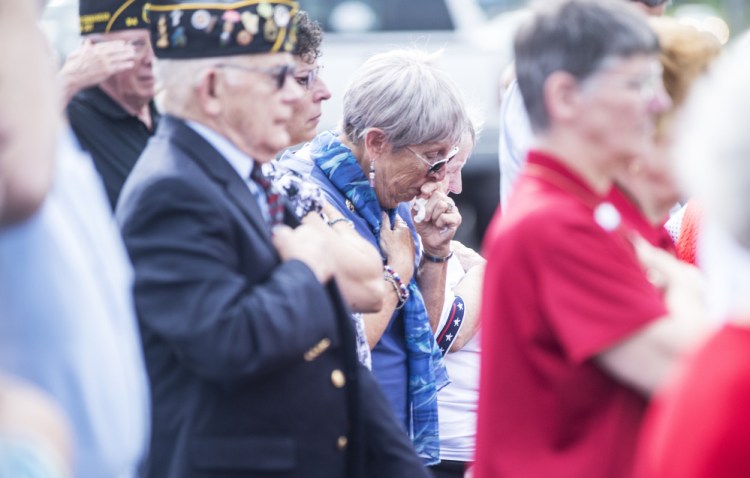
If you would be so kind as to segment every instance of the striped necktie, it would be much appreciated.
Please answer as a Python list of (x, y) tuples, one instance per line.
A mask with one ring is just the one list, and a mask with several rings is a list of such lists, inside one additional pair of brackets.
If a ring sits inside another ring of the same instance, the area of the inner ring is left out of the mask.
[(270, 224), (272, 227), (283, 223), (284, 211), (284, 207), (281, 199), (281, 195), (276, 191), (271, 182), (263, 174), (260, 166), (256, 164), (251, 173), (251, 178), (261, 189), (265, 194), (268, 207), (268, 211), (270, 219)]

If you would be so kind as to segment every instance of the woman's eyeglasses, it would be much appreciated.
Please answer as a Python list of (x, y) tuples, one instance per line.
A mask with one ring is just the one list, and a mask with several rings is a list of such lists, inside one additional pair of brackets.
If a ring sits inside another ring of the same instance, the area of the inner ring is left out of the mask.
[(314, 85), (322, 67), (322, 65), (318, 65), (313, 69), (308, 71), (300, 76), (295, 76), (295, 79), (299, 85), (303, 87), (309, 91), (313, 89)]
[(286, 64), (268, 68), (262, 67), (257, 67), (245, 66), (232, 63), (222, 63), (214, 65), (217, 68), (226, 68), (235, 69), (247, 72), (257, 72), (269, 75), (274, 79), (279, 90), (283, 88), (287, 77), (294, 76), (296, 67), (294, 64)]
[(431, 161), (424, 157), (407, 146), (406, 147), (407, 151), (408, 150), (415, 156), (427, 165), (429, 168), (426, 174), (427, 176), (438, 173), (450, 160), (452, 160), (459, 151), (459, 146), (453, 146), (446, 156), (442, 158), (439, 158), (435, 161)]

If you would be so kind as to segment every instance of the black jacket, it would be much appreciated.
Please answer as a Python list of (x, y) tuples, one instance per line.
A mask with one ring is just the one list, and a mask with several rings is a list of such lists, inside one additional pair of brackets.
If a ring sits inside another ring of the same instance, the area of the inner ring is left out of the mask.
[[(215, 149), (181, 120), (165, 116), (123, 189), (116, 216), (135, 269), (135, 295), (153, 399), (151, 451), (143, 475), (150, 478), (227, 477), (416, 477), (427, 476), (402, 427), (398, 424), (369, 372), (357, 363), (351, 319), (335, 284), (321, 285), (308, 267), (299, 261), (280, 262), (255, 198), (237, 173)], [(286, 222), (296, 226), (296, 219), (287, 211)]]

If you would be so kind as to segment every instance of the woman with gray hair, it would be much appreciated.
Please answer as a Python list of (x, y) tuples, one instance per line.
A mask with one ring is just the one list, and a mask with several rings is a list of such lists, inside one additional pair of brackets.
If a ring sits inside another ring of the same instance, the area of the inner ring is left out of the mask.
[[(383, 277), (390, 287), (381, 312), (364, 316), (367, 337), (372, 350), (373, 372), (398, 417), (410, 433), (417, 451), (427, 464), (437, 463), (439, 450), (436, 391), (446, 383), (445, 370), (431, 329), (439, 319), (443, 303), (447, 261), (451, 256), (450, 242), (462, 220), (453, 203), (439, 187), (446, 174), (445, 166), (458, 152), (458, 144), (468, 121), (461, 94), (446, 74), (434, 65), (437, 56), (416, 50), (394, 50), (371, 57), (354, 75), (344, 95), (341, 131), (327, 131), (319, 135), (299, 153), (314, 162), (310, 177), (322, 188), (326, 197), (362, 236), (378, 250), (383, 260)], [(414, 199), (420, 209), (413, 222), (408, 203)]]

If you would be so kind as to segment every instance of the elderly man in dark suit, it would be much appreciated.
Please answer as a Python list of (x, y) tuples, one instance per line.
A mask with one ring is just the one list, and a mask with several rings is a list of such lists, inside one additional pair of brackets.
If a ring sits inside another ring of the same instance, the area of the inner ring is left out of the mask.
[(286, 477), (427, 476), (368, 371), (357, 363), (352, 323), (332, 278), (333, 266), (319, 228), (327, 227), (316, 215), (300, 226), (259, 173), (260, 167), (288, 144), (287, 124), (303, 90), (293, 80), (296, 2), (288, 0), (260, 2), (249, 0), (230, 3), (152, 3), (149, 13), (155, 54), (160, 60), (156, 73), (163, 87), (159, 101), (165, 116), (125, 185), (116, 215), (136, 271), (135, 293), (153, 399), (152, 448), (143, 475), (155, 478), (216, 477)]

